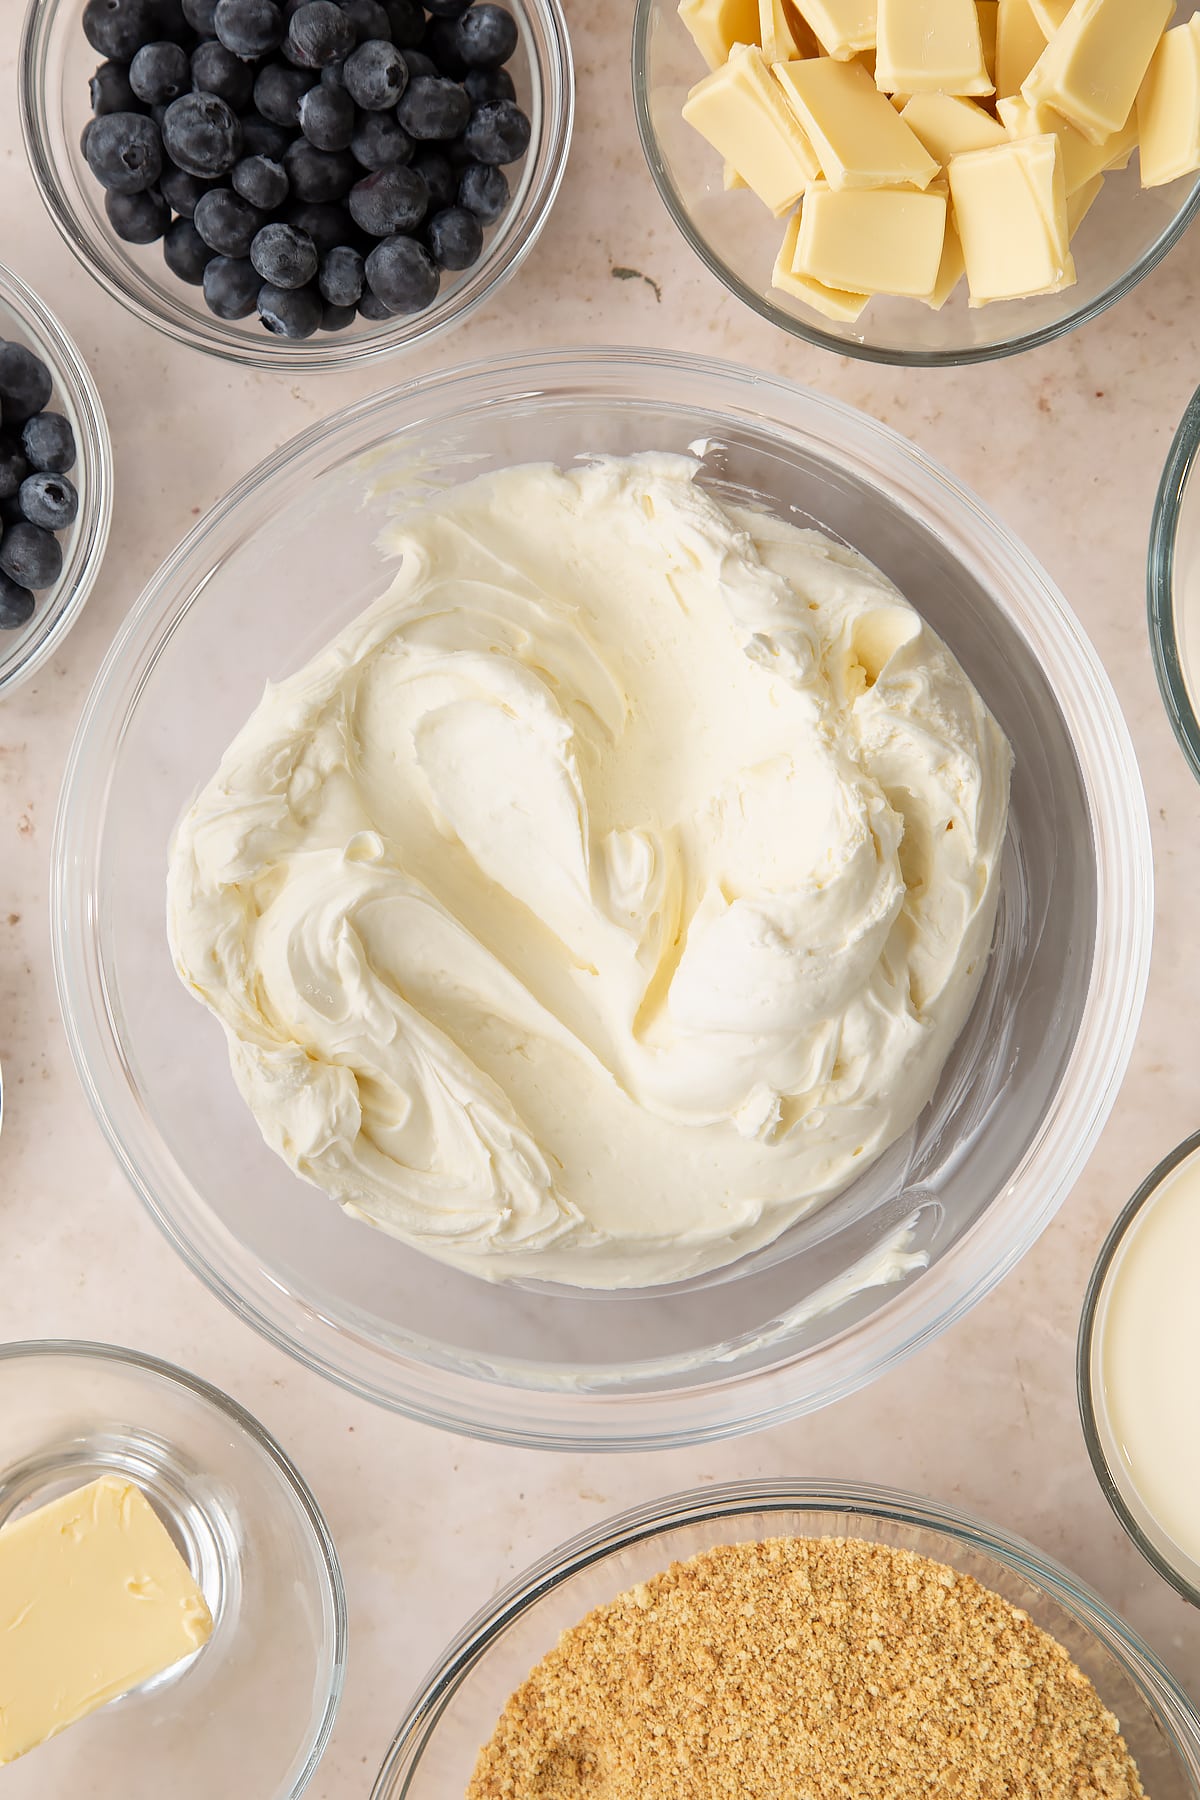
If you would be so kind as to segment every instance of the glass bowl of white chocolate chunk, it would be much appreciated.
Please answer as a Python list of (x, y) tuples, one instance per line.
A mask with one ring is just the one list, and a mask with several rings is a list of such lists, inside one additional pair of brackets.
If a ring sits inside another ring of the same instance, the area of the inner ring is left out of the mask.
[(1110, 685), (1077, 623), (1044, 574), (975, 499), (898, 435), (837, 402), (749, 370), (670, 353), (592, 349), (502, 359), (409, 383), (318, 424), (251, 474), (192, 531), (134, 607), (89, 700), (67, 771), (56, 837), (54, 930), (58, 983), (76, 1064), (114, 1151), (173, 1244), (225, 1303), (315, 1369), (402, 1414), (498, 1441), (584, 1449), (655, 1447), (716, 1438), (810, 1411), (869, 1381), (961, 1316), (1015, 1264), (1063, 1202), (1112, 1104), (1141, 1010), (1152, 920), (1148, 823), (1133, 752)]
[(1177, 242), (1200, 206), (1200, 22), (1189, 0), (943, 0), (918, 10), (894, 0), (638, 0), (633, 27), (633, 89), (640, 136), (651, 174), (676, 225), (713, 274), (755, 311), (798, 338), (866, 360), (921, 366), (987, 360), (1035, 347), (1087, 322), (1129, 292)]

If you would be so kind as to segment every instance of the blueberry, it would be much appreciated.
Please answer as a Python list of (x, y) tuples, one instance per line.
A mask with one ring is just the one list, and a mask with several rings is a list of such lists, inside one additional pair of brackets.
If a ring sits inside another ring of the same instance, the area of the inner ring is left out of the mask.
[(418, 76), (438, 77), (439, 73), (437, 65), (423, 50), (404, 46), (402, 53), (409, 72), (410, 80)]
[(217, 255), (205, 266), (202, 283), (205, 302), (217, 318), (230, 321), (246, 317), (255, 311), (263, 279), (248, 259)]
[(471, 4), (471, 0), (424, 0), (425, 10), (435, 17), (446, 18), (455, 20), (465, 13)]
[(415, 49), (423, 37), (425, 26), (425, 14), (418, 0), (382, 0), (391, 26), (390, 35), (393, 42), (402, 49)]
[(36, 604), (33, 592), (0, 572), (0, 630), (11, 630), (20, 628), (32, 617)]
[(392, 309), (367, 287), (358, 303), (357, 310), (359, 316), (375, 323), (393, 317)]
[(469, 123), (463, 135), (464, 146), (475, 160), (491, 166), (514, 162), (524, 154), (530, 141), (531, 127), (528, 118), (514, 102), (506, 100), (483, 103), (473, 109)]
[(22, 448), (32, 470), (38, 472), (66, 473), (73, 467), (77, 456), (76, 442), (72, 426), (66, 417), (58, 413), (40, 412), (27, 420), (22, 430)]
[(157, 39), (171, 41), (181, 45), (190, 51), (194, 41), (192, 31), (183, 9), (182, 0), (155, 0), (155, 10), (158, 24)]
[(95, 121), (87, 139), (86, 160), (95, 178), (108, 192), (137, 193), (157, 183), (163, 164), (163, 144), (157, 124), (142, 114), (119, 112), (103, 115)]
[(285, 210), (285, 221), (311, 238), (320, 254), (325, 254), (335, 246), (346, 242), (356, 229), (341, 205), (329, 203), (291, 202)]
[[(257, 110), (266, 120), (279, 126), (298, 128), (300, 102), (304, 94), (315, 85), (317, 77), (309, 71), (291, 68), (279, 63), (270, 63), (262, 69), (255, 80), (253, 96)], [(285, 145), (276, 153), (282, 155)]]
[(212, 181), (204, 180), (178, 168), (168, 161), (164, 165), (159, 184), (160, 191), (172, 210), (187, 219), (192, 218), (196, 206), (201, 196), (215, 185)]
[(309, 286), (293, 289), (281, 289), (266, 283), (261, 289), (258, 300), (258, 313), (263, 326), (273, 334), (290, 339), (303, 339), (309, 337), (320, 327), (323, 314), (323, 305), (315, 287)]
[(344, 62), (337, 62), (326, 65), (319, 73), (320, 85), (340, 91), (345, 91), (344, 72)]
[(409, 82), (409, 69), (401, 54), (391, 43), (380, 40), (370, 40), (357, 47), (344, 62), (344, 78), (347, 91), (357, 105), (367, 111), (384, 111), (397, 105)]
[(514, 53), (518, 40), (518, 30), (513, 16), (502, 7), (485, 1), (471, 7), (457, 22), (455, 30), (456, 48), (463, 62), (470, 68), (495, 68), (507, 61)]
[(343, 89), (317, 84), (303, 96), (300, 103), (300, 125), (305, 138), (319, 149), (327, 151), (345, 150), (350, 146), (356, 124), (356, 109), (350, 94)]
[(366, 113), (360, 118), (350, 145), (352, 153), (359, 164), (369, 172), (400, 163), (406, 163), (412, 159), (414, 146), (413, 141), (390, 113)]
[(355, 48), (356, 32), (353, 23), (332, 0), (309, 0), (295, 11), (288, 23), (284, 49), (289, 60), (302, 67), (318, 69), (345, 58)]
[(250, 106), (254, 85), (255, 73), (252, 64), (234, 53), (218, 40), (210, 39), (198, 45), (191, 57), (191, 83), (197, 92), (214, 94), (226, 101), (236, 113), (241, 114)]
[(46, 364), (23, 344), (0, 339), (0, 406), (8, 426), (19, 425), (44, 409), (49, 402), (53, 389), (52, 378)]
[(79, 143), (80, 150), (86, 161), (87, 147), (91, 130), (96, 121), (94, 117), (87, 120), (80, 134)]
[(275, 290), (298, 290), (312, 281), (318, 270), (318, 252), (312, 237), (293, 226), (280, 222), (273, 222), (264, 226), (256, 235), (250, 248), (250, 259), (261, 278)]
[(217, 187), (202, 196), (195, 209), (194, 226), (206, 244), (219, 255), (229, 258), (247, 257), (255, 234), (267, 223), (267, 215), (229, 188)]
[(87, 0), (82, 19), (83, 31), (89, 43), (103, 56), (122, 63), (129, 63), (139, 48), (161, 36), (158, 26), (158, 18), (153, 0)]
[(179, 217), (168, 227), (163, 239), (164, 260), (171, 271), (180, 279), (193, 285), (200, 285), (205, 267), (215, 254), (200, 236), (191, 220)]
[(458, 50), (455, 21), (445, 17), (435, 18), (428, 20), (421, 47), (436, 63), (440, 74), (458, 81), (466, 75), (467, 67)]
[(437, 211), (456, 204), (458, 189), (458, 177), (449, 159), (439, 151), (426, 149), (413, 158), (412, 167), (423, 176), (429, 191), (429, 207), (431, 211)]
[(242, 134), (239, 120), (227, 103), (216, 95), (194, 93), (183, 96), (169, 105), (163, 124), (163, 143), (170, 158), (177, 166), (194, 175), (205, 177), (219, 176), (231, 169), (241, 154)]
[(392, 33), (390, 20), (387, 12), (380, 0), (338, 0), (339, 5), (355, 27), (356, 39), (359, 44), (373, 40), (391, 41)]
[(130, 83), (128, 67), (120, 63), (107, 61), (99, 65), (90, 80), (89, 88), (92, 111), (97, 116), (118, 112), (139, 110), (139, 102)]
[(327, 331), (340, 331), (355, 323), (358, 316), (357, 305), (339, 306), (326, 302), (322, 308), (321, 329)]
[(472, 161), (465, 166), (461, 173), (458, 190), (458, 204), (474, 213), (484, 225), (495, 222), (507, 206), (509, 198), (509, 183), (502, 169), (496, 166)]
[(191, 63), (186, 51), (178, 44), (162, 41), (143, 46), (138, 50), (129, 67), (129, 83), (139, 100), (151, 105), (168, 103), (189, 90), (192, 84)]
[(284, 157), (284, 165), (294, 197), (302, 201), (327, 202), (342, 199), (359, 176), (358, 166), (348, 151), (321, 151), (301, 137), (290, 145)]
[(250, 111), (242, 115), (243, 151), (245, 156), (261, 156), (279, 164), (292, 138), (292, 132), (286, 126), (267, 119), (258, 111)]
[(288, 178), (280, 163), (263, 155), (244, 156), (235, 166), (230, 177), (234, 191), (253, 206), (269, 213), (282, 205), (289, 192)]
[(367, 280), (373, 292), (392, 312), (404, 314), (422, 310), (435, 299), (439, 286), (439, 274), (436, 266), (424, 247), (410, 236), (394, 234), (382, 240), (368, 255), (365, 266)]
[(164, 233), (171, 221), (171, 208), (159, 189), (155, 188), (135, 194), (105, 193), (105, 212), (116, 235), (125, 242), (142, 245), (157, 241)]
[(273, 0), (218, 0), (214, 15), (215, 33), (224, 46), (239, 57), (257, 59), (265, 56), (282, 43), (285, 29), (282, 13)]
[(483, 229), (479, 218), (472, 212), (460, 206), (451, 206), (434, 213), (428, 221), (427, 230), (428, 247), (436, 263), (443, 269), (457, 271), (467, 269), (479, 259), (483, 245)]
[(394, 166), (366, 176), (351, 188), (348, 199), (349, 212), (354, 221), (363, 231), (380, 238), (410, 230), (421, 222), (428, 208), (429, 190), (422, 176), (412, 167)]
[(472, 115), (471, 104), (464, 90), (455, 82), (440, 77), (418, 76), (411, 79), (396, 112), (399, 123), (415, 139), (425, 141), (441, 141), (460, 136)]
[(26, 588), (39, 590), (49, 588), (58, 580), (62, 566), (62, 552), (58, 541), (51, 532), (23, 520), (8, 527), (0, 543), (0, 570), (13, 581)]
[(364, 259), (358, 251), (347, 245), (338, 245), (327, 251), (321, 259), (318, 277), (318, 287), (323, 298), (329, 305), (354, 308), (361, 296), (364, 284)]
[(49, 531), (62, 531), (74, 522), (78, 511), (78, 495), (74, 485), (66, 475), (42, 472), (29, 475), (20, 487), (18, 499), (25, 521)]
[(463, 84), (474, 105), (494, 100), (506, 99), (515, 100), (516, 92), (512, 77), (506, 69), (500, 67), (490, 68), (476, 68), (469, 68)]
[(182, 8), (185, 19), (201, 37), (210, 38), (216, 35), (215, 14), (217, 0), (182, 0)]
[(7, 433), (0, 437), (0, 500), (7, 500), (17, 494), (21, 484), (30, 471), (18, 438), (14, 435)]

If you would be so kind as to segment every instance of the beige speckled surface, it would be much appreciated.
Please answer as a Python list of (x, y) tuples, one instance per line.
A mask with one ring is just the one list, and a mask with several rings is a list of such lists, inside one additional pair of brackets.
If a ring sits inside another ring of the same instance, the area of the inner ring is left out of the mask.
[[(1200, 793), (1173, 742), (1156, 693), (1144, 627), (1144, 552), (1154, 490), (1174, 427), (1200, 375), (1200, 236), (1196, 231), (1123, 306), (1058, 345), (1018, 361), (953, 372), (904, 373), (843, 361), (789, 341), (736, 307), (677, 239), (642, 164), (627, 96), (625, 8), (569, 4), (580, 74), (579, 124), (571, 168), (556, 213), (522, 275), (465, 331), (421, 357), (356, 375), (296, 380), (242, 374), (167, 344), (105, 297), (68, 255), (38, 203), (17, 131), (14, 50), (19, 0), (0, 1), (0, 253), (59, 313), (92, 366), (113, 427), (119, 492), (107, 567), (81, 622), (57, 658), (0, 709), (0, 1051), (7, 1109), (0, 1147), (0, 1337), (75, 1335), (123, 1340), (181, 1362), (231, 1390), (276, 1432), (308, 1475), (340, 1545), (350, 1594), (352, 1646), (346, 1697), (330, 1752), (310, 1791), (322, 1800), (363, 1797), (411, 1689), (452, 1631), (527, 1560), (618, 1507), (687, 1485), (758, 1473), (851, 1476), (911, 1487), (979, 1510), (1066, 1561), (1139, 1627), (1200, 1701), (1200, 1616), (1171, 1595), (1126, 1545), (1093, 1480), (1077, 1423), (1073, 1386), (1074, 1330), (1087, 1273), (1108, 1222), (1151, 1165), (1200, 1121), (1195, 1022), (1200, 1010), (1200, 961), (1193, 950), (1200, 861)], [(251, 1335), (178, 1262), (127, 1188), (90, 1116), (70, 1065), (53, 991), (47, 925), (50, 836), (60, 774), (75, 720), (106, 643), (146, 578), (200, 512), (259, 458), (318, 416), (412, 371), (497, 350), (556, 342), (648, 342), (744, 359), (815, 384), (905, 430), (981, 493), (1043, 561), (1081, 615), (1114, 677), (1142, 758), (1155, 836), (1158, 932), (1149, 999), (1133, 1067), (1101, 1145), (1067, 1207), (1014, 1277), (965, 1323), (877, 1387), (815, 1418), (734, 1445), (657, 1457), (536, 1457), (457, 1441), (356, 1403)], [(652, 281), (614, 279), (614, 266), (642, 270)]]

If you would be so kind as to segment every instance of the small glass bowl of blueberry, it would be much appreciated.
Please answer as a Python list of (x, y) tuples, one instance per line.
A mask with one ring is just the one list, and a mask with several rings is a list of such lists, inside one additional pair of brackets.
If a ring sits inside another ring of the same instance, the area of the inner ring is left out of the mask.
[(310, 371), (358, 363), (422, 341), (468, 317), (519, 266), (541, 230), (564, 171), (573, 115), (572, 53), (559, 0), (30, 0), (21, 56), (22, 116), (31, 162), (46, 205), (69, 245), (103, 285), (135, 313), (176, 339), (248, 366)]
[(62, 326), (16, 275), (0, 265), (0, 698), (25, 679), (55, 650), (76, 619), (91, 590), (103, 559), (111, 516), (113, 469), (110, 441), (101, 403), (90, 373)]

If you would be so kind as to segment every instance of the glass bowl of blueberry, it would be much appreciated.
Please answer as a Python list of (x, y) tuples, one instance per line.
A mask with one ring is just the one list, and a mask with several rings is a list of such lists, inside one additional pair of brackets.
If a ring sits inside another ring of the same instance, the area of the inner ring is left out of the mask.
[(86, 364), (58, 321), (18, 277), (0, 265), (0, 698), (28, 676), (51, 655), (76, 619), (93, 586), (104, 555), (111, 517), (113, 468), (109, 436), (99, 396)]
[(425, 340), (463, 320), (518, 268), (540, 232), (565, 169), (573, 115), (573, 62), (559, 0), (131, 0), (29, 0), (21, 54), (22, 119), (34, 173), (51, 216), (74, 252), (106, 289), (143, 319), (180, 341), (250, 367), (314, 371), (364, 362)]

